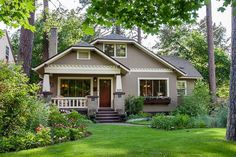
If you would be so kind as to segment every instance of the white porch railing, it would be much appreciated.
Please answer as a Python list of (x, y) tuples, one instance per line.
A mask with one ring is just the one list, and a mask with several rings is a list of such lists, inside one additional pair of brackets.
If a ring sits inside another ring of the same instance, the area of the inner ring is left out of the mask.
[(62, 98), (52, 98), (52, 103), (56, 105), (59, 108), (76, 108), (74, 109), (79, 108), (87, 108), (88, 104), (87, 102), (87, 98), (83, 97), (64, 97)]

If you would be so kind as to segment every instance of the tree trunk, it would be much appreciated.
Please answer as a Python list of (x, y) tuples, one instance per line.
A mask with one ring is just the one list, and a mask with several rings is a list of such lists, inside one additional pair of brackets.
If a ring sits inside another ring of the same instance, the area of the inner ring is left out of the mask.
[[(31, 65), (32, 55), (33, 42), (34, 34), (33, 32), (22, 27), (20, 33), (20, 41), (18, 57), (18, 63), (22, 64), (24, 72), (28, 75), (26, 76), (30, 76)], [(29, 23), (30, 25), (34, 25), (35, 17), (35, 12), (33, 12), (30, 14)]]
[[(49, 45), (48, 36), (47, 32), (44, 32), (43, 37), (43, 44), (42, 42), (43, 46), (42, 44), (43, 48), (43, 56), (42, 54), (43, 58), (43, 61), (46, 61), (49, 57)], [(48, 0), (43, 0), (43, 7), (44, 5), (43, 12), (43, 23), (45, 23), (47, 18), (48, 12), (49, 11)]]
[(208, 59), (209, 77), (209, 82), (210, 92), (213, 104), (214, 103), (216, 102), (216, 84), (215, 67), (214, 50), (213, 35), (212, 18), (211, 1), (212, 0), (209, 0), (207, 4), (206, 5), (206, 10), (207, 28), (207, 33), (208, 51)]
[(141, 30), (139, 26), (137, 29), (138, 41), (138, 43), (141, 44), (141, 39), (142, 41), (141, 36)]
[(236, 141), (236, 17), (235, 13), (236, 11), (236, 7), (233, 7), (232, 10), (232, 26), (231, 45), (232, 45), (231, 52), (231, 58), (232, 60), (231, 65), (230, 84), (230, 95), (229, 108), (227, 124), (226, 139), (226, 140), (231, 141)]

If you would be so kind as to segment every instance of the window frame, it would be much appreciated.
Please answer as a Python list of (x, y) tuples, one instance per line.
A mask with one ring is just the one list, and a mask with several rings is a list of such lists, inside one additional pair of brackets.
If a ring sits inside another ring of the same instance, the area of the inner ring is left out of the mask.
[[(127, 58), (127, 43), (121, 43), (117, 42), (119, 43), (109, 42), (104, 42), (103, 45), (103, 51), (105, 54), (105, 45), (108, 44), (113, 44), (114, 48), (114, 56), (110, 56), (110, 57), (117, 58)], [(116, 48), (118, 43), (119, 46), (120, 45), (125, 45), (125, 56), (117, 56), (117, 51), (116, 53), (117, 48)]]
[[(177, 80), (176, 88), (177, 90), (177, 96), (186, 96), (187, 94), (187, 81), (185, 80)], [(178, 83), (181, 83), (180, 82), (184, 83), (184, 86), (185, 84), (184, 92), (185, 90), (184, 95), (180, 95), (178, 94), (178, 90), (182, 90), (184, 89), (178, 89)]]
[[(91, 58), (91, 54), (90, 50), (77, 50), (77, 59), (80, 60), (90, 60)], [(88, 58), (80, 58), (79, 56), (80, 52), (87, 52), (88, 54)]]
[(169, 83), (169, 78), (155, 78), (157, 77), (153, 78), (147, 77), (149, 78), (141, 77), (143, 78), (138, 78), (138, 96), (140, 96), (140, 80), (165, 80), (168, 82), (166, 83), (167, 85), (166, 89), (167, 87), (167, 96), (164, 97), (170, 97), (170, 91), (169, 86), (170, 88)]
[[(58, 77), (57, 92), (57, 96), (61, 96), (61, 90), (60, 85), (61, 87), (61, 80), (67, 79), (70, 80), (90, 80), (90, 95), (93, 96), (93, 77)], [(66, 97), (69, 98), (71, 97)], [(74, 98), (73, 96), (72, 98)]]

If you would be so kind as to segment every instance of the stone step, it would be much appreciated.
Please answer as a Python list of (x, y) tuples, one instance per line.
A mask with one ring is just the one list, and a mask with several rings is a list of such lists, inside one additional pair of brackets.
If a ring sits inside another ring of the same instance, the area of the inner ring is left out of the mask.
[(114, 109), (110, 108), (99, 108), (98, 111), (114, 111)]
[(98, 114), (100, 113), (96, 114), (96, 117), (107, 117), (120, 116), (116, 113), (110, 113), (106, 114), (108, 113), (104, 114)]
[(114, 111), (100, 111), (96, 112), (96, 114), (118, 114), (118, 112)]
[(98, 120), (100, 120), (105, 119), (103, 120), (108, 119), (120, 119), (120, 117), (118, 116), (113, 116), (111, 117), (97, 117), (94, 119)]
[(110, 120), (112, 119), (108, 120), (96, 120), (97, 123), (110, 123), (117, 122), (115, 123), (120, 122), (122, 122), (118, 119)]

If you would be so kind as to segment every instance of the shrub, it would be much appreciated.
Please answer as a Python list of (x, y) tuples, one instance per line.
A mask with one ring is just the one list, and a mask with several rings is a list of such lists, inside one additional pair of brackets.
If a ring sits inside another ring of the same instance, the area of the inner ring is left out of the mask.
[(174, 116), (166, 116), (163, 114), (158, 114), (154, 116), (153, 116), (151, 124), (151, 127), (160, 129), (169, 130), (180, 129), (187, 128), (191, 127), (191, 120), (189, 116), (187, 115), (179, 115), (181, 114)]
[(52, 136), (54, 143), (59, 143), (64, 142), (69, 140), (70, 136), (70, 132), (69, 128), (54, 128), (52, 131)]
[(142, 97), (128, 96), (125, 101), (125, 109), (128, 115), (133, 114), (137, 114), (143, 110), (144, 100), (144, 98)]
[(0, 114), (0, 136), (10, 136), (18, 132), (22, 131), (26, 128), (27, 118), (31, 113), (31, 105), (32, 100), (38, 101), (36, 99), (36, 91), (39, 89), (37, 85), (27, 83), (29, 80), (27, 76), (22, 72), (21, 67), (22, 66), (4, 64), (0, 62), (0, 109), (1, 107)]
[(215, 114), (216, 120), (216, 127), (226, 127), (227, 123), (228, 109), (228, 105), (226, 104), (224, 104), (220, 106), (214, 114)]
[(151, 117), (151, 114), (145, 112), (141, 112), (137, 114), (132, 114), (128, 116), (128, 119), (132, 119), (143, 118), (147, 118)]
[(54, 127), (66, 127), (68, 124), (65, 114), (60, 113), (59, 109), (55, 106), (51, 106), (50, 108), (50, 112), (48, 120), (49, 126)]
[(211, 106), (210, 99), (209, 91), (207, 86), (204, 82), (200, 81), (199, 80), (196, 84), (195, 88), (192, 93), (191, 95), (183, 97), (181, 104), (179, 105), (174, 113), (175, 114), (185, 114), (191, 116), (189, 117), (194, 117), (200, 115), (204, 115), (208, 113), (209, 113), (210, 107)]
[(77, 140), (81, 138), (81, 136), (82, 138), (84, 133), (80, 131), (82, 130), (78, 129), (71, 128), (69, 132), (70, 141), (71, 140)]

